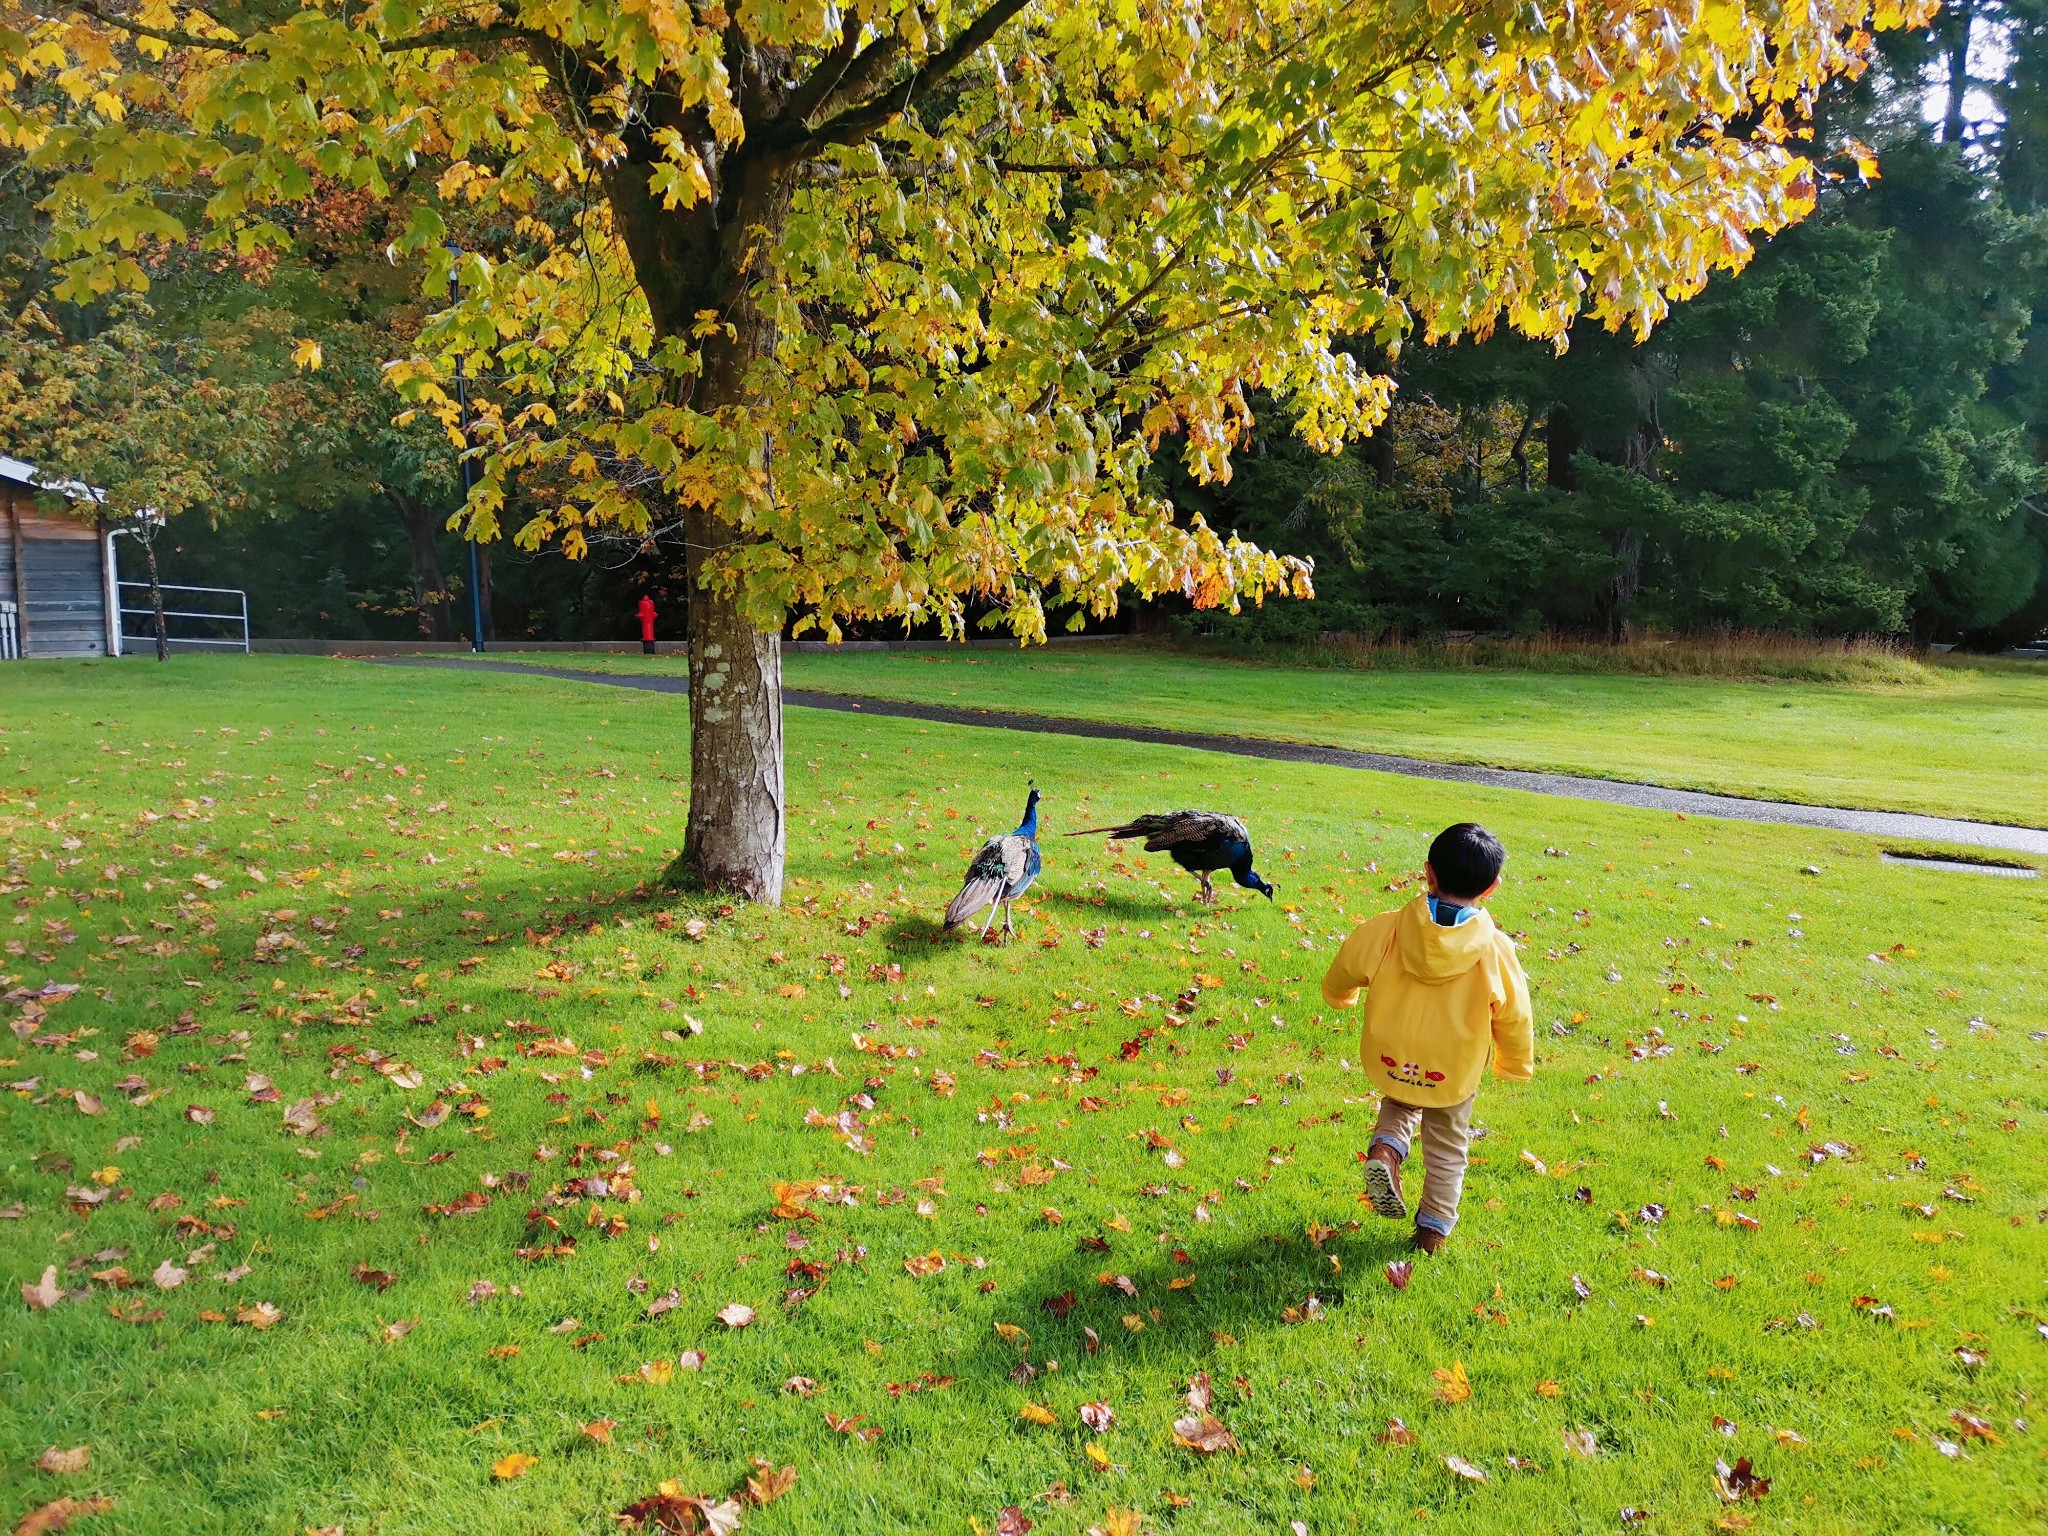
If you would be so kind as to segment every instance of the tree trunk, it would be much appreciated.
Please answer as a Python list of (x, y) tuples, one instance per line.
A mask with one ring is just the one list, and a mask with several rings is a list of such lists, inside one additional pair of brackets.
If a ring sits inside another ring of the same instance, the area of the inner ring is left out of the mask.
[[(738, 598), (704, 589), (693, 579), (690, 630), (691, 798), (682, 859), (683, 870), (706, 888), (773, 905), (780, 902), (785, 856), (785, 808), (780, 634), (760, 632), (741, 610)], [(701, 553), (731, 541), (731, 531), (703, 512), (687, 513), (693, 578), (700, 566)]]
[[(763, 631), (746, 615), (739, 597), (715, 589), (718, 553), (748, 536), (709, 507), (685, 507), (690, 645), (691, 799), (682, 855), (666, 877), (769, 905), (780, 903), (786, 845), (780, 630)], [(736, 179), (718, 209), (715, 248), (702, 243), (703, 225), (679, 229), (631, 219), (622, 227), (662, 331), (687, 337), (705, 309), (727, 318), (728, 327), (705, 337), (690, 405), (705, 415), (751, 407), (749, 372), (774, 346), (774, 328), (751, 296), (762, 269), (758, 248), (779, 237), (795, 181), (790, 167), (757, 163), (727, 168)], [(662, 267), (666, 256), (666, 280), (649, 285), (645, 275)], [(679, 289), (678, 274), (693, 270), (702, 276)]]
[(1549, 488), (1572, 493), (1579, 488), (1573, 458), (1581, 449), (1581, 437), (1569, 409), (1561, 404), (1553, 403), (1548, 412), (1545, 431), (1547, 449), (1546, 480)]
[(454, 632), (450, 599), (437, 541), (438, 527), (436, 517), (426, 506), (399, 491), (387, 491), (387, 498), (398, 512), (408, 537), (417, 617), (422, 638), (448, 640)]
[(168, 660), (167, 628), (153, 534), (145, 532), (140, 536), (145, 550), (151, 606), (152, 610), (156, 657), (161, 663)]
[(1947, 6), (1940, 23), (1946, 57), (1946, 87), (1942, 134), (1943, 143), (1960, 145), (1966, 132), (1965, 101), (1969, 84), (1968, 59), (1974, 20), (1975, 0), (1960, 0)]

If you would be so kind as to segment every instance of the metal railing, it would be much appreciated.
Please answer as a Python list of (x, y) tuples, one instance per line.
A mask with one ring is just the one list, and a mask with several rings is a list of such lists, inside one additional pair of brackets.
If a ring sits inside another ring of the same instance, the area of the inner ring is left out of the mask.
[[(250, 652), (250, 632), (246, 594), (243, 590), (160, 584), (159, 591), (168, 599), (173, 594), (217, 595), (235, 599), (235, 610), (219, 609), (210, 611), (165, 607), (167, 643), (173, 647), (209, 647)], [(117, 654), (126, 654), (133, 645), (154, 646), (154, 610), (146, 604), (141, 607), (119, 606), (120, 622), (116, 625)], [(240, 630), (238, 636), (172, 633), (169, 621), (176, 619), (209, 623)], [(148, 582), (121, 580), (115, 584), (122, 594), (137, 590), (147, 596)], [(129, 632), (126, 620), (139, 617), (146, 625), (141, 633)]]
[(10, 600), (0, 600), (0, 661), (21, 659), (21, 652), (18, 608), (16, 603)]

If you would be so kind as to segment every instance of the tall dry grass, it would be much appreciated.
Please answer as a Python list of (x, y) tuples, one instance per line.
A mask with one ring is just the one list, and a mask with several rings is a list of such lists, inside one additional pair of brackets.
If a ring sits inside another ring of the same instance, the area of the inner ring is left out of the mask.
[(1419, 639), (1329, 635), (1313, 646), (1243, 648), (1195, 641), (1196, 649), (1292, 664), (1367, 670), (1475, 671), (1516, 670), (1569, 674), (1605, 674), (1825, 683), (1864, 686), (1907, 687), (1939, 686), (1946, 661), (1938, 654), (1886, 637), (1820, 639), (1764, 632), (1711, 632), (1695, 634), (1642, 633), (1618, 642), (1552, 635), (1523, 638), (1461, 637)]

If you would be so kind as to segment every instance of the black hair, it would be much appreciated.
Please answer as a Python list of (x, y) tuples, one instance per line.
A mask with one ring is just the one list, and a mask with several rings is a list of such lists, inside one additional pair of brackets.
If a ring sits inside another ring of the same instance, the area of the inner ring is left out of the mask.
[(1499, 877), (1506, 855), (1501, 843), (1480, 824), (1466, 822), (1449, 826), (1435, 838), (1430, 847), (1428, 861), (1435, 874), (1441, 894), (1454, 900), (1470, 901), (1488, 890)]

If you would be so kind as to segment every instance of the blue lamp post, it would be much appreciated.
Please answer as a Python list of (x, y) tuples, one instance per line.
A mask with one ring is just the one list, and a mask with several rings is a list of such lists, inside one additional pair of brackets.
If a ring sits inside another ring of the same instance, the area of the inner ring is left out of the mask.
[[(465, 357), (458, 351), (455, 378), (460, 430), (464, 439), (465, 449), (459, 461), (463, 498), (465, 505), (474, 487), (477, 468), (468, 450), (470, 420), (468, 407)], [(484, 613), (480, 554), (477, 540), (468, 538), (470, 600), (472, 611), (472, 651), (479, 654), (485, 652)], [(459, 262), (463, 254), (459, 247), (448, 245), (452, 260), (449, 276), (449, 297), (451, 305), (458, 299), (458, 285), (455, 264)]]

